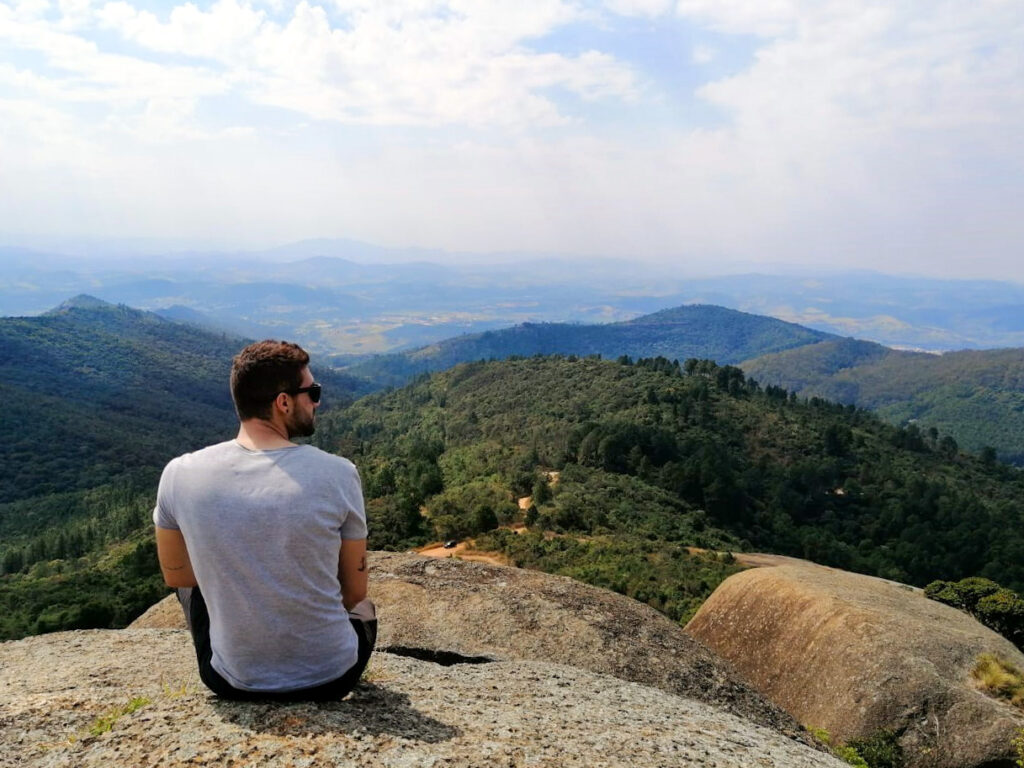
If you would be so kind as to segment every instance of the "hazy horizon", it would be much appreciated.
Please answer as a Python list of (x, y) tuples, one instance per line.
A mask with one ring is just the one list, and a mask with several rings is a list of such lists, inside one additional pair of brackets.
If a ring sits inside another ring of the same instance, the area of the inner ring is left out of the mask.
[[(260, 259), (255, 263), (282, 264), (319, 257), (334, 258), (368, 266), (407, 265), (421, 263), (461, 269), (496, 267), (550, 261), (607, 268), (628, 267), (635, 277), (670, 275), (678, 279), (704, 279), (739, 276), (800, 277), (860, 274), (901, 279), (915, 278), (955, 282), (991, 282), (1024, 286), (1024, 272), (1018, 277), (987, 275), (934, 275), (923, 270), (877, 267), (840, 263), (805, 264), (781, 261), (690, 259), (678, 262), (607, 255), (516, 251), (467, 252), (414, 246), (388, 246), (347, 238), (309, 238), (254, 247), (214, 241), (161, 238), (109, 238), (39, 235), (16, 235), (0, 232), (0, 252), (22, 250), (41, 255), (65, 258), (86, 272), (129, 263), (134, 269), (159, 268), (173, 269), (196, 257), (221, 256), (231, 259)], [(308, 281), (315, 284), (315, 275)]]

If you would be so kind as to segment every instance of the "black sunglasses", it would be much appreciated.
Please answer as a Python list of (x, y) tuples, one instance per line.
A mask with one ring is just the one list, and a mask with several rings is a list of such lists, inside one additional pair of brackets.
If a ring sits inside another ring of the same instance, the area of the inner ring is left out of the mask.
[(306, 387), (302, 387), (291, 390), (286, 390), (285, 393), (295, 396), (301, 393), (308, 393), (310, 400), (314, 403), (319, 403), (321, 398), (322, 386), (318, 383), (314, 383)]

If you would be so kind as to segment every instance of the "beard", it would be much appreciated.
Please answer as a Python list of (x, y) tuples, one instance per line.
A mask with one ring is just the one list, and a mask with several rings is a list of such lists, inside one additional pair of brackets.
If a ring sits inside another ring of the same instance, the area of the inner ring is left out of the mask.
[(309, 437), (313, 435), (315, 431), (314, 417), (313, 412), (305, 413), (301, 413), (297, 410), (294, 410), (286, 425), (289, 439), (297, 437)]

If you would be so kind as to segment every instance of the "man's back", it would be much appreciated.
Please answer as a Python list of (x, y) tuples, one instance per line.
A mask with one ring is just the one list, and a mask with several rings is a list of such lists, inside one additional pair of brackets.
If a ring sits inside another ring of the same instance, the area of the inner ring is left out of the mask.
[(213, 667), (233, 686), (242, 690), (284, 691), (311, 687), (337, 677), (355, 663), (358, 642), (342, 602), (338, 576), (340, 539), (366, 539), (366, 526), (358, 475), (352, 463), (309, 446), (296, 445), (272, 450), (251, 450), (231, 440), (173, 460), (163, 472), (154, 518), (158, 527), (182, 531), (209, 612)]

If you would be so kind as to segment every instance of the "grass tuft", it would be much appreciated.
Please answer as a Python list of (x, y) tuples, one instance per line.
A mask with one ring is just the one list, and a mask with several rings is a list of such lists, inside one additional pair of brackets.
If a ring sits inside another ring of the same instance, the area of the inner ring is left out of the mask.
[(163, 697), (170, 699), (180, 698), (197, 692), (197, 688), (192, 674), (183, 682), (169, 682), (161, 675), (160, 681)]
[(131, 714), (150, 703), (150, 699), (143, 697), (135, 697), (126, 704), (122, 706), (114, 708), (105, 714), (99, 717), (92, 723), (88, 729), (89, 734), (93, 736), (98, 736), (108, 732), (112, 729), (114, 723), (123, 716)]
[(980, 656), (971, 673), (972, 677), (979, 688), (986, 693), (994, 697), (1006, 700), (1018, 707), (1024, 709), (1024, 675), (1018, 667), (991, 653), (985, 653)]

